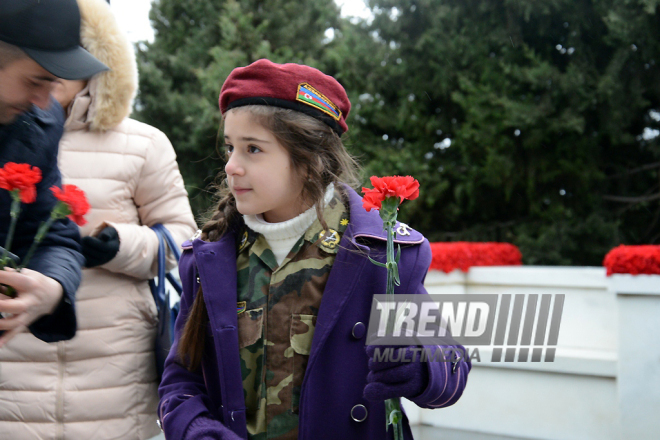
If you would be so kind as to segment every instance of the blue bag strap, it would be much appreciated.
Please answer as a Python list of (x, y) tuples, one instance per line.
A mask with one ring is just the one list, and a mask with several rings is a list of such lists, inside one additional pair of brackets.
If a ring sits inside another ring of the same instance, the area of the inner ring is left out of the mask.
[[(180, 259), (181, 253), (176, 243), (167, 228), (161, 224), (154, 224), (151, 228), (156, 234), (159, 240), (158, 253), (158, 272), (157, 277), (158, 283), (155, 289), (151, 288), (154, 293), (154, 297), (158, 310), (164, 305), (169, 308), (169, 304), (164, 304), (167, 300), (165, 290), (165, 280), (166, 278), (181, 297), (182, 294), (182, 287), (179, 281), (170, 273), (166, 273), (166, 251), (165, 244), (167, 241), (167, 245), (175, 257), (178, 262)], [(153, 281), (149, 283), (154, 284)]]
[(166, 276), (165, 269), (165, 262), (166, 258), (165, 253), (165, 241), (160, 230), (152, 227), (158, 238), (158, 260), (157, 283), (154, 287), (154, 282), (150, 281), (155, 302), (158, 310), (164, 305), (166, 300), (165, 289), (165, 280)]
[(178, 244), (174, 240), (167, 228), (161, 224), (156, 224), (151, 227), (156, 231), (159, 232), (166, 241), (169, 248), (172, 252), (178, 262), (181, 256)]
[(171, 272), (168, 272), (166, 275), (167, 280), (169, 281), (172, 286), (179, 295), (180, 297), (182, 294), (182, 287), (177, 279), (173, 276)]

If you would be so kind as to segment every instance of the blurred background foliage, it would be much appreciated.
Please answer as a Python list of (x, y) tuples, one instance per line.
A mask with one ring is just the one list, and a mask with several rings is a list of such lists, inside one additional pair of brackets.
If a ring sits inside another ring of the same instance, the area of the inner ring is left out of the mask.
[(334, 2), (323, 0), (156, 0), (150, 13), (156, 40), (139, 44), (140, 90), (136, 105), (136, 117), (165, 131), (174, 145), (195, 213), (201, 215), (213, 204), (210, 186), (223, 164), (216, 142), (220, 120), (217, 101), (222, 83), (231, 70), (261, 58), (312, 65), (337, 78), (347, 90), (353, 105), (344, 144), (363, 164), (365, 183), (370, 175), (412, 175), (422, 183), (420, 199), (405, 204), (399, 217), (434, 241), (504, 241), (520, 246), (526, 265), (601, 265), (605, 253), (618, 244), (648, 244), (660, 241), (660, 0), (368, 0), (373, 17), (365, 20), (343, 18)]

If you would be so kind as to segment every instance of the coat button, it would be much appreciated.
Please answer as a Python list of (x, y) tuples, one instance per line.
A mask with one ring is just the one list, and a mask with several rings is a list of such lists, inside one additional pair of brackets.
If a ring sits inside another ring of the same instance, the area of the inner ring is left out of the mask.
[(363, 422), (367, 417), (368, 412), (365, 406), (361, 404), (359, 404), (354, 406), (351, 410), (351, 416), (354, 421), (359, 422)]
[(352, 336), (356, 339), (360, 339), (364, 336), (366, 332), (366, 328), (364, 324), (361, 322), (357, 322), (354, 326), (352, 330)]

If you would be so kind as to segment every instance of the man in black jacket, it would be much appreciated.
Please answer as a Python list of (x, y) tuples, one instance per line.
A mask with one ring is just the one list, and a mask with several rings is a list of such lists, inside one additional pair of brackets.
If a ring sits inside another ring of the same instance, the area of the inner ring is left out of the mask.
[[(0, 168), (8, 162), (25, 163), (38, 167), (42, 173), (42, 180), (37, 186), (37, 200), (30, 204), (23, 204), (11, 251), (21, 257), (25, 256), (41, 222), (46, 221), (57, 201), (49, 189), (53, 186), (61, 186), (61, 179), (57, 164), (58, 144), (63, 131), (64, 111), (49, 95), (55, 78), (85, 79), (108, 68), (80, 47), (80, 16), (76, 0), (0, 0)], [(13, 287), (19, 294), (13, 299), (0, 294), (0, 311), (5, 316), (0, 321), (0, 347), (15, 335), (28, 329), (39, 339), (49, 342), (73, 338), (76, 330), (74, 295), (80, 281), (83, 258), (80, 252), (79, 233), (76, 225), (66, 218), (54, 223), (31, 260), (28, 269), (18, 272), (8, 269), (0, 272), (0, 283)], [(9, 227), (11, 198), (8, 191), (0, 190), (0, 244), (5, 244)]]

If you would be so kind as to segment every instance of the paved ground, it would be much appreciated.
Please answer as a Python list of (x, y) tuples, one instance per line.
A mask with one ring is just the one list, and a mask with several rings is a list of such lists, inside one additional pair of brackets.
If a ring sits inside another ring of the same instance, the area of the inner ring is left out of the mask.
[(413, 434), (415, 440), (522, 440), (524, 439), (505, 436), (492, 435), (472, 432), (438, 428), (429, 426), (418, 425), (411, 427)]
[[(419, 426), (412, 426), (413, 435), (415, 440), (523, 440), (518, 438), (490, 435), (464, 431), (460, 431), (444, 429), (427, 426)], [(165, 437), (162, 435), (155, 437), (150, 440), (165, 440)]]

